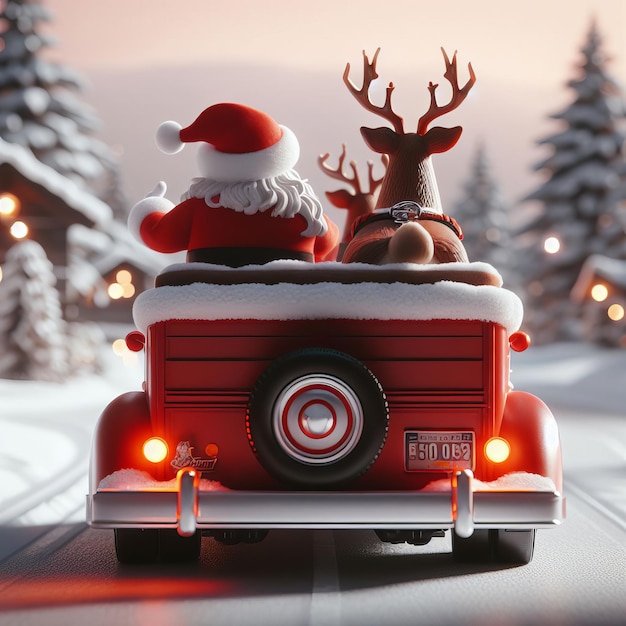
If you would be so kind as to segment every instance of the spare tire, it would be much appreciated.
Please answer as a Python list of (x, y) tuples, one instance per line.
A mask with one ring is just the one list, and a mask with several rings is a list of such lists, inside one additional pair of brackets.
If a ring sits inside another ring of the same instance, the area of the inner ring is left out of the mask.
[(300, 350), (286, 355), (273, 362), (259, 378), (251, 394), (248, 407), (247, 424), (251, 444), (259, 460), (269, 473), (286, 485), (308, 488), (324, 488), (340, 485), (363, 474), (377, 458), (385, 441), (388, 427), (388, 406), (382, 387), (369, 369), (360, 361), (345, 353), (322, 348)]

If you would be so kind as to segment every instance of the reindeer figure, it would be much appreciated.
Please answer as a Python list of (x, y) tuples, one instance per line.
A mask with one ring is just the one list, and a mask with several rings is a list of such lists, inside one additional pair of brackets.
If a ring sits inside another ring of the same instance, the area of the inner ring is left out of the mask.
[[(327, 191), (325, 195), (334, 207), (347, 210), (347, 214), (337, 259), (341, 260), (345, 248), (352, 236), (352, 225), (356, 219), (371, 213), (375, 207), (375, 194), (385, 177), (375, 178), (373, 174), (374, 162), (367, 161), (368, 173), (368, 191), (363, 190), (355, 161), (350, 161), (349, 165), (352, 172), (352, 178), (344, 172), (344, 165), (347, 154), (345, 144), (342, 144), (342, 152), (338, 161), (338, 165), (335, 170), (326, 163), (331, 153), (322, 154), (318, 158), (318, 163), (323, 172), (327, 174), (330, 178), (337, 179), (350, 185), (354, 191), (351, 192), (345, 189), (341, 189), (334, 191)], [(389, 162), (389, 157), (384, 153), (380, 159), (386, 169)]]
[[(469, 79), (462, 88), (458, 83), (456, 51), (451, 61), (442, 47), (446, 70), (444, 76), (452, 86), (452, 96), (447, 104), (439, 106), (436, 96), (437, 84), (429, 82), (430, 108), (419, 120), (416, 133), (405, 132), (403, 119), (392, 110), (391, 99), (394, 88), (393, 82), (387, 87), (385, 103), (381, 106), (374, 105), (369, 98), (369, 91), (372, 81), (378, 77), (376, 65), (380, 47), (370, 62), (364, 51), (364, 83), (359, 90), (350, 79), (350, 64), (346, 64), (343, 79), (350, 92), (365, 109), (379, 115), (394, 127), (369, 128), (361, 127), (361, 133), (369, 147), (376, 152), (389, 155), (389, 163), (380, 191), (374, 216), (364, 221), (345, 251), (344, 262), (359, 261), (374, 263), (405, 262), (425, 263), (434, 262), (467, 261), (467, 255), (461, 243), (462, 234), (455, 221), (443, 214), (431, 156), (451, 149), (461, 136), (462, 128), (427, 127), (436, 119), (455, 109), (463, 102), (476, 80), (472, 66), (468, 63)], [(406, 203), (393, 214), (390, 209), (399, 203)]]

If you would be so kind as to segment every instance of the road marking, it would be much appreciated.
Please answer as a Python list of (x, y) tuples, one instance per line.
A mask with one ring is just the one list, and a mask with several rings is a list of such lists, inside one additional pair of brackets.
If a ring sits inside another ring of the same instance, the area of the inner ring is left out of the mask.
[(333, 530), (314, 530), (313, 535), (313, 586), (309, 622), (309, 626), (334, 626), (341, 624), (341, 595), (339, 583)]

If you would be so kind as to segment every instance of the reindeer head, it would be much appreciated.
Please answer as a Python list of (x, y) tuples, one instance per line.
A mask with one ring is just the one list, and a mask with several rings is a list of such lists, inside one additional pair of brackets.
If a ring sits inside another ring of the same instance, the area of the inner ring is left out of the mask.
[[(375, 206), (376, 192), (383, 181), (383, 177), (378, 179), (374, 177), (373, 172), (374, 165), (372, 161), (367, 161), (368, 171), (368, 191), (364, 190), (359, 176), (356, 162), (351, 160), (349, 164), (352, 171), (352, 177), (343, 170), (346, 157), (346, 145), (342, 144), (342, 153), (339, 158), (337, 169), (331, 168), (327, 163), (330, 153), (318, 156), (318, 163), (321, 169), (330, 177), (345, 182), (353, 188), (352, 192), (345, 189), (326, 192), (327, 198), (335, 207), (348, 210), (346, 221), (342, 236), (342, 243), (348, 242), (351, 235), (351, 226), (355, 219), (372, 212)], [(389, 160), (388, 155), (383, 154), (381, 160), (386, 169)]]
[[(349, 79), (350, 67), (349, 62), (344, 72), (344, 82), (350, 91), (364, 107), (391, 123), (393, 128), (360, 128), (366, 142), (372, 150), (389, 156), (389, 162), (376, 206), (376, 214), (359, 225), (352, 240), (347, 244), (342, 258), (344, 262), (387, 263), (440, 263), (469, 260), (461, 242), (462, 234), (454, 221), (443, 214), (438, 190), (430, 156), (450, 149), (457, 143), (462, 131), (461, 127), (447, 128), (439, 127), (427, 128), (432, 121), (457, 108), (466, 97), (476, 79), (471, 64), (468, 65), (470, 78), (462, 88), (458, 84), (456, 52), (451, 60), (442, 48), (446, 69), (444, 76), (452, 86), (452, 97), (446, 105), (438, 105), (436, 97), (437, 84), (429, 83), (430, 108), (419, 120), (416, 133), (405, 133), (403, 119), (394, 112), (391, 105), (391, 97), (394, 87), (391, 82), (387, 88), (384, 106), (374, 106), (369, 97), (369, 89), (373, 80), (378, 77), (376, 66), (379, 48), (370, 62), (364, 51), (364, 75), (362, 88), (358, 89)], [(413, 205), (415, 216), (401, 224), (389, 219), (398, 207)]]
[(362, 127), (361, 132), (367, 144), (372, 150), (389, 156), (389, 164), (381, 189), (376, 208), (390, 207), (400, 201), (409, 200), (438, 212), (442, 211), (440, 198), (430, 158), (432, 154), (444, 152), (452, 148), (460, 137), (462, 130), (459, 126), (451, 128), (435, 127), (428, 129), (429, 124), (434, 120), (455, 109), (463, 102), (476, 80), (472, 66), (468, 63), (469, 79), (461, 89), (458, 83), (456, 51), (451, 61), (442, 47), (446, 69), (444, 76), (451, 84), (453, 92), (449, 103), (442, 106), (437, 104), (436, 95), (437, 84), (429, 82), (430, 104), (428, 111), (418, 120), (417, 133), (405, 133), (403, 119), (392, 110), (391, 97), (394, 87), (390, 82), (386, 92), (386, 99), (383, 106), (375, 106), (369, 98), (369, 89), (372, 81), (379, 77), (375, 67), (380, 48), (378, 48), (371, 62), (363, 51), (364, 65), (363, 86), (359, 90), (349, 78), (350, 64), (346, 64), (343, 79), (349, 90), (365, 109), (375, 113), (392, 124), (393, 129), (387, 127), (375, 128)]

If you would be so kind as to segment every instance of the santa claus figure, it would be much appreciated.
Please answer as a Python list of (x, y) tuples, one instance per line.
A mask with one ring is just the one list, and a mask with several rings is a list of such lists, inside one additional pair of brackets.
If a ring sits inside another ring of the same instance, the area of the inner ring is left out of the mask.
[(183, 129), (177, 122), (165, 122), (158, 129), (156, 138), (158, 146), (164, 153), (173, 154), (181, 150), (186, 143), (197, 142), (199, 146), (197, 160), (202, 176), (191, 181), (189, 188), (177, 206), (165, 198), (166, 186), (161, 181), (152, 193), (134, 206), (129, 216), (128, 225), (135, 237), (156, 251), (169, 253), (187, 250), (188, 262), (205, 262), (236, 267), (249, 264), (261, 264), (278, 259), (294, 259), (308, 261), (331, 260), (339, 238), (338, 227), (325, 216), (320, 202), (309, 184), (293, 170), (299, 156), (299, 144), (293, 132), (276, 122), (265, 113), (240, 104), (220, 103), (205, 109), (192, 124)]

